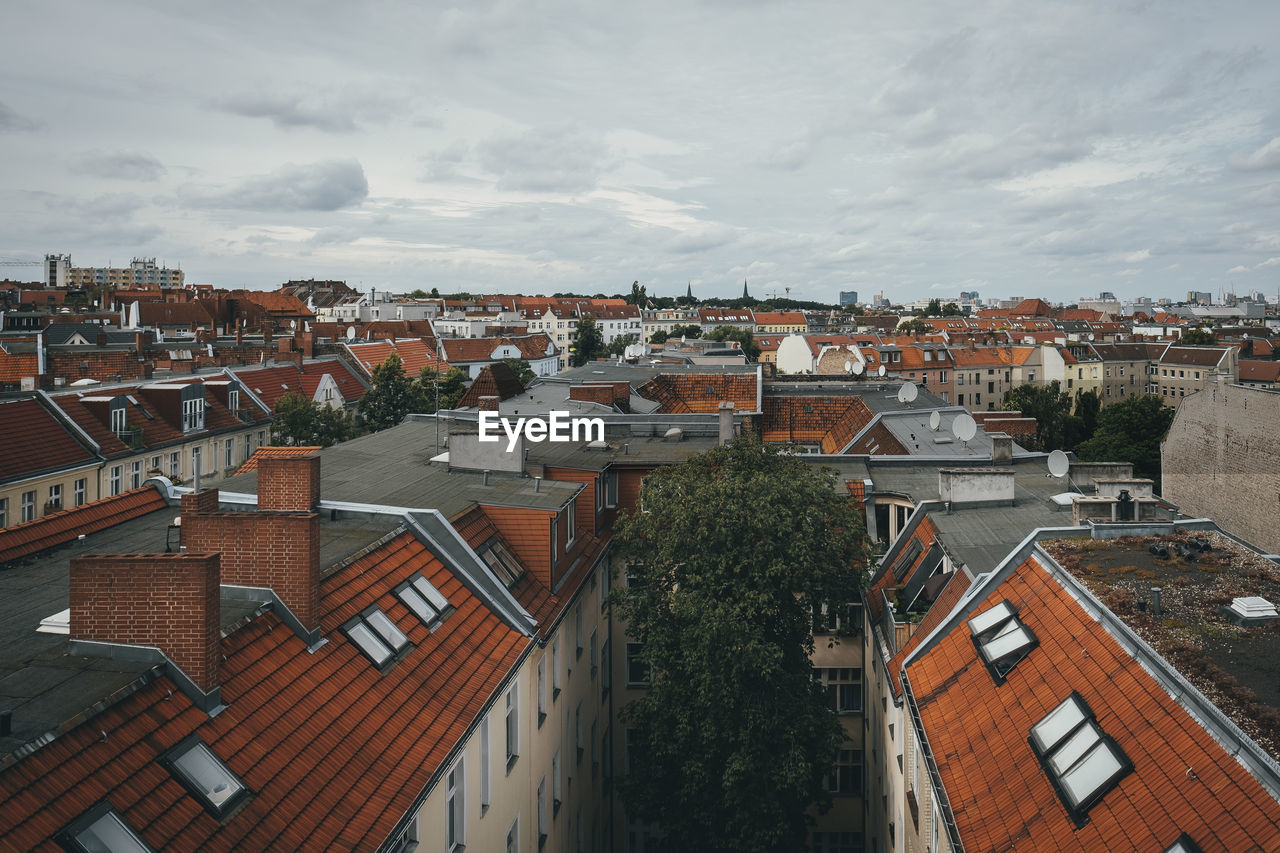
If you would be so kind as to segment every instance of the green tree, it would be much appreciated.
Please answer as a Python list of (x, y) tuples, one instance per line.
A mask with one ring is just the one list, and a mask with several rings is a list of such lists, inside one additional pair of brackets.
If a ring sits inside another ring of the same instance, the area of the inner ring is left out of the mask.
[(930, 300), (923, 312), (923, 316), (934, 317), (939, 317), (942, 313), (942, 306), (939, 298), (935, 298)]
[(348, 412), (316, 403), (295, 392), (288, 392), (278, 399), (273, 410), (272, 433), (272, 443), (278, 445), (327, 447), (354, 437), (356, 429), (352, 415)]
[(948, 302), (941, 307), (941, 316), (946, 317), (954, 317), (963, 316), (963, 311), (955, 302)]
[(647, 298), (646, 287), (639, 285), (639, 281), (634, 281), (631, 287), (630, 294), (624, 297), (626, 302), (631, 305), (642, 306), (646, 304)]
[(421, 386), (407, 378), (404, 370), (403, 363), (398, 354), (393, 351), (383, 363), (374, 368), (369, 388), (359, 403), (358, 410), (369, 430), (377, 431), (395, 426), (412, 410), (422, 410), (420, 394)]
[(1156, 481), (1157, 494), (1160, 486), (1161, 465), (1160, 444), (1174, 417), (1174, 408), (1164, 406), (1161, 396), (1140, 394), (1103, 408), (1098, 417), (1098, 427), (1093, 436), (1078, 447), (1076, 452), (1082, 461), (1123, 461), (1133, 463), (1135, 476), (1151, 478)]
[(578, 320), (576, 338), (571, 348), (571, 366), (581, 366), (593, 360), (604, 352), (604, 347), (602, 334), (594, 318), (588, 316)]
[(1054, 380), (1046, 385), (1026, 383), (1006, 391), (1002, 403), (1002, 409), (1020, 411), (1023, 417), (1034, 418), (1037, 422), (1036, 439), (1024, 441), (1030, 450), (1047, 451), (1066, 448), (1067, 421), (1071, 410), (1071, 397), (1060, 390), (1059, 382)]
[(756, 360), (760, 354), (760, 349), (754, 340), (754, 334), (749, 330), (730, 325), (724, 325), (715, 327), (706, 337), (711, 340), (718, 341), (736, 341), (747, 356), (748, 360)]
[(1074, 450), (1083, 442), (1092, 437), (1096, 431), (1101, 407), (1101, 400), (1096, 390), (1092, 389), (1086, 391), (1077, 389), (1072, 414), (1068, 420), (1064, 449)]
[(673, 338), (684, 338), (693, 339), (701, 337), (702, 333), (701, 326), (696, 324), (689, 324), (685, 325), (675, 325), (669, 334), (668, 339)]
[(417, 381), (417, 387), (413, 396), (419, 403), (415, 411), (429, 413), (437, 411), (437, 379), (439, 382), (439, 409), (453, 409), (466, 391), (467, 373), (460, 368), (452, 367), (441, 376), (433, 367), (423, 367)]
[(637, 661), (648, 668), (649, 686), (642, 697), (622, 709), (622, 720), (632, 728), (631, 770), (620, 786), (630, 814), (660, 824), (662, 849), (764, 853), (804, 849), (807, 808), (831, 806), (823, 782), (845, 737), (838, 718), (813, 677), (810, 613), (817, 602), (855, 600), (865, 580), (866, 550), (863, 521), (850, 502), (836, 494), (834, 473), (814, 467), (781, 449), (745, 437), (649, 475), (642, 491), (643, 511), (625, 517), (615, 537), (631, 581), (611, 595), (633, 641), (643, 645)]
[(651, 343), (665, 343), (671, 335), (665, 330), (660, 329), (653, 332), (650, 336)]
[(502, 360), (514, 373), (523, 386), (527, 387), (535, 380), (536, 376), (527, 359), (523, 358), (506, 358)]
[(629, 333), (615, 338), (607, 347), (607, 351), (610, 356), (617, 356), (624, 355), (627, 346), (637, 343), (638, 339), (637, 335), (633, 333)]
[(1206, 328), (1195, 328), (1186, 331), (1182, 334), (1179, 343), (1186, 345), (1209, 346), (1216, 345), (1217, 341), (1212, 331)]
[(419, 288), (412, 291), (409, 295), (410, 298), (417, 299), (423, 299), (428, 298), (428, 293), (420, 288)]
[(923, 320), (917, 317), (913, 317), (903, 322), (898, 326), (898, 332), (905, 334), (925, 333), (929, 333), (933, 331), (931, 326)]

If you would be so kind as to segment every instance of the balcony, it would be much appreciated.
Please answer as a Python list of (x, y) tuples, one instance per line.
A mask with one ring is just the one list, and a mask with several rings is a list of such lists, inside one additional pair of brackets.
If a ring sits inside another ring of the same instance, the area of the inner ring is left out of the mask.
[(114, 434), (120, 441), (133, 450), (140, 450), (144, 445), (142, 428), (137, 426), (128, 426), (123, 429), (115, 430)]

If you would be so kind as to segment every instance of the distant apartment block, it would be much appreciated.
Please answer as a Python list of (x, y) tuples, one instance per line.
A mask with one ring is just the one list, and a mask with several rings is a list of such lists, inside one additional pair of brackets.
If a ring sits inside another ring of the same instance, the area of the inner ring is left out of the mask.
[(142, 287), (179, 288), (184, 286), (184, 274), (181, 269), (159, 265), (155, 258), (133, 258), (128, 267), (72, 267), (70, 254), (47, 254), (45, 259), (46, 285), (50, 287), (88, 288), (105, 286), (125, 288)]
[(858, 304), (858, 295), (857, 291), (841, 291), (839, 295), (839, 304), (842, 306), (854, 305)]

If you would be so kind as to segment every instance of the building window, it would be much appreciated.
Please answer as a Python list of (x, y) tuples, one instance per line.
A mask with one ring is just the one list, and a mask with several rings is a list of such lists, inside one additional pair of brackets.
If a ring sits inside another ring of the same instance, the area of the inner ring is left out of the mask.
[(582, 603), (580, 601), (575, 610), (575, 660), (580, 659), (584, 648), (583, 637)]
[(480, 547), (479, 555), (504, 585), (510, 588), (524, 575), (524, 568), (500, 540), (493, 538)]
[(204, 429), (205, 421), (204, 398), (183, 400), (183, 432), (190, 432)]
[(238, 412), (239, 408), (239, 389), (228, 389), (228, 408), (233, 414)]
[(552, 758), (551, 768), (552, 782), (552, 809), (553, 817), (558, 815), (563, 799), (562, 767), (561, 756), (561, 752), (558, 748)]
[(21, 522), (28, 522), (34, 520), (36, 516), (35, 504), (36, 502), (36, 493), (33, 489), (22, 493), (21, 498)]
[(585, 749), (584, 727), (583, 720), (582, 703), (580, 700), (575, 710), (574, 721), (576, 761), (580, 763), (582, 759)]
[(87, 499), (87, 478), (81, 478), (74, 481), (74, 506), (81, 506), (85, 504)]
[(611, 642), (609, 638), (605, 638), (602, 649), (601, 670), (601, 701), (607, 700), (611, 687), (611, 673), (612, 669), (611, 660)]
[(219, 818), (227, 814), (248, 792), (241, 781), (210, 749), (197, 735), (191, 735), (164, 756), (161, 761), (201, 804), (208, 811)]
[(547, 805), (546, 782), (545, 777), (540, 780), (537, 791), (537, 812), (538, 846), (541, 851), (547, 839), (549, 831), (549, 819)]
[(122, 466), (117, 465), (111, 467), (109, 471), (109, 490), (111, 497), (120, 494), (122, 490)]
[(0, 528), (8, 526), (7, 522), (8, 498), (0, 498)]
[(266, 438), (266, 434), (265, 430), (258, 432), (257, 442), (259, 447), (266, 446), (267, 443)]
[(198, 447), (193, 447), (191, 453), (193, 477), (199, 477), (203, 473), (202, 466), (202, 448)]
[(224, 467), (228, 469), (232, 468), (234, 464), (233, 458), (234, 456), (234, 439), (229, 438), (225, 440), (225, 462)]
[(180, 452), (171, 452), (169, 460), (169, 475), (171, 480), (177, 480), (181, 478), (181, 456)]
[(616, 470), (610, 470), (605, 472), (605, 498), (606, 506), (610, 508), (615, 508), (618, 504), (618, 474)]
[(464, 759), (460, 758), (447, 775), (447, 850), (452, 851), (461, 849), (465, 843), (465, 790)]
[(380, 669), (385, 669), (406, 652), (411, 646), (409, 638), (375, 605), (341, 627), (344, 632), (353, 643)]
[(841, 714), (862, 712), (862, 669), (858, 667), (844, 667), (842, 668), (816, 668), (815, 675), (823, 687), (834, 710)]
[(547, 717), (546, 686), (546, 656), (544, 655), (539, 661), (537, 667), (537, 707), (538, 715), (537, 724), (540, 728)]
[(589, 673), (591, 680), (596, 677), (598, 670), (598, 659), (597, 632), (594, 628), (589, 637), (589, 662), (590, 668)]
[(56, 511), (62, 509), (62, 484), (58, 484), (49, 486), (48, 509), (51, 511)]
[(415, 572), (409, 580), (395, 589), (397, 597), (433, 632), (453, 610), (446, 598), (428, 581), (419, 573)]
[(562, 683), (561, 674), (561, 658), (560, 649), (561, 645), (560, 632), (557, 632), (552, 644), (552, 701), (554, 702), (561, 692)]
[(639, 643), (626, 643), (627, 671), (627, 686), (632, 687), (644, 687), (648, 685), (649, 677), (649, 667), (647, 663), (641, 660), (643, 645)]
[(130, 463), (130, 489), (138, 489), (142, 484), (142, 476), (143, 464), (141, 460), (135, 460)]
[(1037, 639), (1028, 627), (1021, 623), (1013, 606), (1007, 600), (1001, 602), (970, 620), (968, 624), (973, 642), (997, 684), (1003, 684), (1008, 674), (1038, 643)]
[(514, 766), (519, 756), (519, 723), (518, 682), (517, 680), (507, 692), (505, 698), (505, 736), (506, 768), (508, 774)]
[(510, 828), (506, 836), (505, 849), (505, 853), (519, 853), (519, 818), (518, 815)]
[(86, 853), (146, 853), (153, 850), (111, 806), (105, 801), (93, 807), (59, 834), (57, 839), (66, 849)]
[(570, 548), (575, 540), (576, 536), (576, 500), (571, 500), (566, 507), (566, 551)]

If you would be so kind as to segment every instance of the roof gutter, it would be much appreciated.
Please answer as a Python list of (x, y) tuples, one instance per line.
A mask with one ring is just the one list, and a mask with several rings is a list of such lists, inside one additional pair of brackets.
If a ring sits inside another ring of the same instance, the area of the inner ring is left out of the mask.
[(900, 678), (905, 706), (911, 719), (912, 725), (925, 760), (935, 803), (939, 806), (939, 810), (953, 853), (964, 853), (964, 848), (947, 793), (943, 784), (934, 755), (923, 726), (919, 711), (909, 680), (905, 666), (900, 669)]

